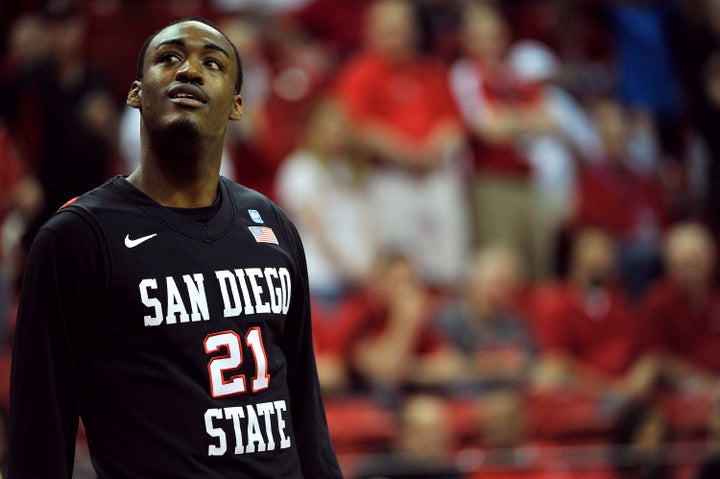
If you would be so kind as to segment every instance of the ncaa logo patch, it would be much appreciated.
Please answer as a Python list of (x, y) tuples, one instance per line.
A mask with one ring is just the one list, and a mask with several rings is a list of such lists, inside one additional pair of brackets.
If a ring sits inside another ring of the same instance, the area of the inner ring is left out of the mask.
[(263, 224), (264, 222), (261, 216), (257, 210), (253, 209), (248, 209), (248, 213), (252, 221), (259, 224)]

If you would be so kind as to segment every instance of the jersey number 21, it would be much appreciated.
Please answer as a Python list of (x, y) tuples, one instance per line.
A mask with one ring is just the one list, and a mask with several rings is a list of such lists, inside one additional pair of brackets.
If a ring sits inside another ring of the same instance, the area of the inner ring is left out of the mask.
[[(211, 334), (206, 337), (204, 341), (205, 354), (211, 354), (225, 349), (225, 354), (213, 356), (208, 363), (208, 368), (211, 395), (216, 398), (237, 394), (247, 393), (247, 383), (245, 374), (235, 374), (226, 379), (226, 373), (237, 370), (242, 364), (244, 360), (242, 338), (238, 333), (229, 330)], [(247, 331), (244, 341), (250, 349), (253, 355), (256, 369), (255, 374), (251, 381), (251, 388), (253, 393), (267, 389), (269, 384), (268, 364), (260, 327), (253, 327)]]

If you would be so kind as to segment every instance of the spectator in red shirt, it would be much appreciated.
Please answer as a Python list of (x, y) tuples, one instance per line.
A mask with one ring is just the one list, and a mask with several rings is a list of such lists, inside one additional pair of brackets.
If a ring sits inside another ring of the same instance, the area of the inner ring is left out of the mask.
[(542, 199), (531, 177), (531, 165), (520, 147), (522, 136), (552, 131), (557, 127), (545, 108), (539, 86), (523, 80), (510, 66), (508, 59), (511, 32), (499, 10), (485, 2), (468, 2), (463, 10), (461, 28), (462, 57), (453, 64), (449, 78), (455, 102), (462, 114), (465, 126), (471, 137), (473, 172), (470, 183), (475, 233), (479, 246), (497, 243), (509, 244), (520, 253), (532, 279), (545, 278), (551, 273), (552, 240), (551, 224), (545, 217)]
[(667, 378), (677, 385), (704, 389), (717, 387), (720, 374), (720, 292), (714, 280), (716, 256), (716, 248), (714, 240), (706, 227), (697, 223), (681, 223), (669, 230), (665, 239), (664, 248), (665, 276), (652, 287), (644, 304), (645, 333), (648, 337), (650, 349), (661, 354), (663, 371)]
[(316, 324), (314, 331), (320, 364), (329, 364), (338, 385), (338, 366), (342, 364), (346, 388), (356, 392), (375, 391), (392, 395), (408, 384), (423, 387), (441, 385), (459, 378), (451, 376), (461, 369), (453, 362), (457, 359), (452, 355), (432, 328), (431, 317), (435, 307), (436, 297), (420, 280), (411, 263), (404, 255), (392, 252), (380, 255), (366, 284), (342, 302), (337, 311), (335, 320)]
[(660, 238), (667, 219), (659, 183), (650, 176), (644, 176), (631, 167), (628, 134), (630, 124), (627, 113), (617, 100), (610, 98), (600, 99), (594, 107), (594, 116), (601, 140), (604, 156), (600, 161), (582, 166), (579, 182), (573, 223), (575, 228), (598, 227), (608, 232), (617, 243), (618, 269), (631, 300), (640, 299), (648, 283), (657, 276), (660, 264)]
[(543, 389), (571, 388), (594, 395), (613, 390), (622, 394), (635, 394), (645, 389), (652, 375), (648, 364), (639, 360), (639, 321), (628, 306), (621, 291), (614, 282), (614, 244), (612, 238), (601, 230), (589, 229), (579, 233), (573, 245), (569, 275), (565, 282), (539, 295), (536, 311), (536, 333), (540, 343), (542, 358), (536, 376), (538, 386)]
[(413, 3), (406, 0), (378, 0), (368, 9), (365, 26), (366, 39), (363, 49), (350, 59), (340, 72), (336, 92), (345, 106), (362, 145), (374, 159), (369, 183), (381, 244), (394, 248), (402, 246), (424, 280), (440, 286), (453, 285), (459, 281), (468, 249), (469, 237), (460, 169), (457, 156), (462, 139), (462, 128), (448, 88), (446, 70), (442, 64), (419, 53), (417, 21)]

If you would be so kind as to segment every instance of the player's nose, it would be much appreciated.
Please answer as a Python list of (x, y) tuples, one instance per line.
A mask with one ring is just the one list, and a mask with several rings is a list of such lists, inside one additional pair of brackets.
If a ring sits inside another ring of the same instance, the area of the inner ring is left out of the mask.
[(199, 61), (197, 61), (191, 58), (187, 58), (179, 67), (176, 73), (176, 80), (180, 81), (197, 83), (198, 84), (203, 84), (202, 66)]

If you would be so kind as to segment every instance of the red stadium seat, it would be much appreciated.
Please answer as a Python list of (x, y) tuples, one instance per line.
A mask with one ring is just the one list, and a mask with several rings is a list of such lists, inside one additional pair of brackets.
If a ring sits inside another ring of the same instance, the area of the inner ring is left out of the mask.
[(396, 422), (392, 411), (385, 409), (370, 398), (328, 398), (325, 402), (326, 414), (331, 438), (337, 454), (350, 453), (359, 453), (386, 448), (396, 435)]

